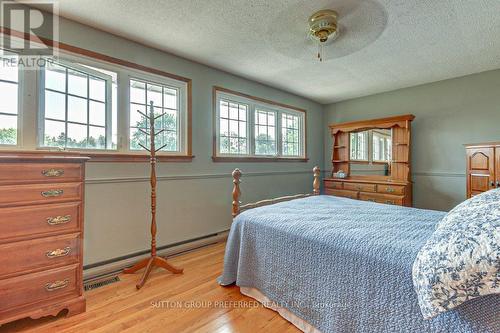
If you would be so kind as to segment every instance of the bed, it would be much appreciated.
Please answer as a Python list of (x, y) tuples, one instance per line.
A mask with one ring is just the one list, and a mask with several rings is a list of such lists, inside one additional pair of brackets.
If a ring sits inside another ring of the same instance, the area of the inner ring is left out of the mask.
[(412, 266), (419, 251), (436, 228), (436, 224), (445, 216), (443, 212), (380, 204), (330, 196), (319, 195), (319, 169), (315, 169), (314, 195), (308, 194), (274, 200), (268, 200), (244, 207), (239, 205), (239, 179), (241, 173), (236, 172), (233, 200), (233, 215), (237, 216), (234, 220), (227, 244), (223, 273), (217, 281), (223, 286), (236, 284), (244, 294), (263, 302), (305, 332), (500, 332), (500, 295), (491, 295), (477, 298), (428, 320), (423, 319), (412, 280)]

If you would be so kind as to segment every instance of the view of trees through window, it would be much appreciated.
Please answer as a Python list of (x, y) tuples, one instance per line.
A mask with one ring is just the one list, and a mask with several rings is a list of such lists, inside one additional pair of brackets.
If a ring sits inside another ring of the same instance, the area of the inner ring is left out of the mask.
[(225, 100), (220, 100), (220, 117), (219, 121), (220, 135), (220, 152), (224, 154), (247, 154), (247, 127), (248, 105)]
[(287, 113), (283, 113), (282, 116), (281, 126), (282, 130), (282, 141), (283, 149), (282, 154), (285, 156), (300, 156), (300, 120), (299, 116)]
[[(9, 145), (20, 146), (18, 142), (21, 107), (19, 100), (26, 100), (29, 108), (26, 112), (29, 120), (36, 112), (37, 128), (27, 128), (22, 134), (25, 147), (71, 149), (94, 150), (113, 150), (127, 153), (133, 150), (142, 150), (140, 145), (149, 146), (149, 138), (141, 130), (148, 131), (150, 125), (142, 114), (149, 114), (149, 103), (153, 101), (156, 132), (161, 132), (156, 138), (156, 144), (164, 152), (184, 153), (188, 148), (189, 122), (188, 79), (177, 79), (140, 70), (126, 68), (105, 62), (68, 55), (63, 58), (44, 62), (43, 67), (18, 70), (19, 57), (12, 52), (0, 49), (0, 145)], [(130, 125), (118, 126), (118, 117), (127, 119)]]
[(217, 117), (218, 127), (218, 153), (230, 155), (240, 155), (264, 157), (299, 157), (303, 155), (302, 147), (304, 138), (303, 125), (304, 113), (277, 107), (262, 103), (255, 103), (251, 100), (235, 95), (217, 97), (218, 107)]
[(65, 148), (108, 149), (108, 140), (111, 140), (109, 133), (110, 128), (109, 102), (109, 94), (111, 87), (111, 82), (99, 76), (93, 75), (84, 70), (80, 70), (60, 64), (53, 64), (45, 68), (43, 75), (43, 97), (44, 115), (43, 119), (44, 125), (43, 130), (44, 136), (43, 145)]
[(157, 133), (161, 133), (155, 139), (155, 146), (158, 148), (164, 146), (163, 151), (179, 151), (179, 144), (178, 89), (171, 87), (133, 79), (135, 80), (130, 80), (130, 149), (135, 150), (142, 150), (140, 144), (146, 147), (150, 146), (150, 138), (144, 133), (140, 129), (148, 132), (150, 124), (141, 113), (150, 115), (150, 107), (149, 103), (153, 101), (154, 114), (156, 118), (154, 126)]
[(257, 109), (255, 113), (255, 155), (276, 155), (276, 112), (272, 111), (268, 111), (262, 110)]

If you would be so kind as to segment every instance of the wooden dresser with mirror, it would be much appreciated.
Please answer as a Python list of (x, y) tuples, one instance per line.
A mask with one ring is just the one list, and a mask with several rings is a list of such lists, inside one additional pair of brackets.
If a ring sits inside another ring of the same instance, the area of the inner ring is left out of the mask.
[(0, 325), (25, 317), (37, 318), (49, 315), (57, 315), (61, 310), (68, 309), (67, 315), (73, 315), (85, 311), (85, 303), (82, 278), (83, 247), (84, 174), (86, 157), (57, 157), (40, 154), (0, 154)]
[(377, 119), (331, 124), (329, 128), (333, 139), (332, 160), (332, 172), (324, 181), (324, 190), (325, 194), (381, 203), (406, 206), (412, 206), (411, 161), (410, 157), (411, 143), (411, 121), (415, 118), (413, 114)]

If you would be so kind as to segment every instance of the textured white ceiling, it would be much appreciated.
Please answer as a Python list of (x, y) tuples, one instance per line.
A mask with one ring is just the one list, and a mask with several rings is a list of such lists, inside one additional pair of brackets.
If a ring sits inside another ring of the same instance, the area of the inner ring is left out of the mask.
[[(321, 103), (328, 103), (465, 75), (500, 68), (500, 0), (286, 0), (117, 0), (60, 0), (60, 12), (63, 16), (171, 53), (306, 97)], [(315, 60), (316, 48), (306, 37), (307, 19), (314, 11), (327, 8), (338, 10), (342, 32), (339, 39), (325, 49), (325, 60), (322, 64)]]

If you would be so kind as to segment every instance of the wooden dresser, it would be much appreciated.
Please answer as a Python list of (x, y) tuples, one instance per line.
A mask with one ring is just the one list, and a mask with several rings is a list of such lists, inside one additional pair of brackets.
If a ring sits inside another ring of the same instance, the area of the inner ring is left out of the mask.
[(369, 201), (386, 204), (408, 206), (412, 205), (411, 199), (412, 195), (411, 183), (400, 182), (394, 181), (378, 180), (344, 179), (336, 179), (328, 178), (324, 180), (324, 190), (325, 194), (351, 198), (354, 199)]
[(60, 157), (17, 155), (4, 155), (0, 154), (0, 325), (24, 317), (38, 318), (42, 316), (57, 315), (62, 309), (67, 309), (69, 315), (85, 312), (85, 300), (83, 296), (82, 268), (84, 176), (84, 164), (87, 158), (79, 157)]
[(472, 144), (465, 145), (466, 149), (466, 163), (467, 171), (466, 173), (467, 199), (473, 196), (492, 189), (500, 187), (500, 142), (496, 142), (494, 143)]
[[(376, 119), (333, 124), (329, 126), (333, 140), (332, 159), (332, 170), (330, 177), (324, 178), (324, 194), (332, 195), (386, 204), (412, 206), (411, 157), (411, 122), (415, 117), (410, 114), (405, 115)], [(383, 131), (385, 135), (385, 161), (375, 160), (374, 156), (376, 151), (373, 145), (376, 137), (380, 140)], [(364, 160), (355, 159), (351, 156), (360, 153), (351, 151), (351, 144), (357, 140), (356, 136), (366, 138), (363, 144)], [(347, 178), (335, 178), (335, 174), (342, 169)], [(384, 174), (355, 174), (355, 167), (363, 173), (375, 172)], [(359, 135), (366, 131), (366, 136)]]

